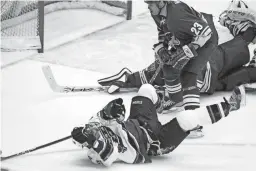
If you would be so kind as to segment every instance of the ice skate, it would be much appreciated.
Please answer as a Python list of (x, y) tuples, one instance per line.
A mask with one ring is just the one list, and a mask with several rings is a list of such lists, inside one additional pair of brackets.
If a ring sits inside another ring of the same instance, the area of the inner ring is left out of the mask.
[(224, 97), (224, 99), (229, 106), (229, 110), (230, 112), (233, 111), (240, 109), (241, 106), (245, 106), (246, 102), (246, 100), (245, 89), (243, 85), (236, 87), (235, 88), (232, 93), (232, 94), (229, 99), (228, 102)]

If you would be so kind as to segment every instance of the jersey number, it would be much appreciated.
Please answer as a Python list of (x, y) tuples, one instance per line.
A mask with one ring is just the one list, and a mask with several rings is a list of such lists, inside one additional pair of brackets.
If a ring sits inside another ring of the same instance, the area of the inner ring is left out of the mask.
[(199, 35), (201, 30), (203, 29), (203, 26), (200, 24), (196, 22), (192, 25), (194, 26), (191, 28), (191, 32), (196, 33), (194, 34)]

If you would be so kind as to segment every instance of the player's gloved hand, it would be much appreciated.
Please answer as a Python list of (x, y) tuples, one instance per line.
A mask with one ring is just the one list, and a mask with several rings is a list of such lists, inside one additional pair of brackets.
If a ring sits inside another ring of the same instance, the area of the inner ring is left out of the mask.
[(169, 61), (170, 59), (170, 54), (169, 54), (167, 49), (164, 47), (163, 43), (157, 43), (159, 44), (155, 44), (153, 48), (156, 54), (158, 54), (155, 56), (159, 58), (158, 60), (163, 63), (165, 63)]
[(92, 147), (96, 139), (93, 132), (97, 129), (91, 128), (89, 124), (86, 124), (85, 127), (76, 127), (72, 130), (71, 134), (73, 143), (82, 148), (86, 147), (89, 148), (91, 148)]
[(181, 70), (187, 63), (190, 59), (198, 55), (196, 51), (196, 50), (192, 44), (190, 44), (182, 47), (178, 46), (174, 49), (170, 51), (169, 51), (171, 58), (164, 64), (170, 65), (174, 68), (178, 70)]
[(123, 100), (122, 98), (118, 98), (118, 99), (113, 100), (106, 105), (99, 113), (99, 116), (105, 120), (109, 120), (116, 119), (116, 121), (121, 122), (124, 120), (125, 116), (125, 111), (126, 113), (125, 106), (123, 104)]

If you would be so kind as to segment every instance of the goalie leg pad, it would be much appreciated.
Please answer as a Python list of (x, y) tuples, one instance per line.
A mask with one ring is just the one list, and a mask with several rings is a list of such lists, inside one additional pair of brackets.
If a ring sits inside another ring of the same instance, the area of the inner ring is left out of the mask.
[(123, 68), (120, 72), (112, 76), (104, 78), (98, 80), (98, 83), (103, 86), (107, 86), (112, 85), (110, 84), (116, 81), (119, 80), (124, 76), (126, 76), (126, 77), (131, 74), (133, 73), (127, 68)]

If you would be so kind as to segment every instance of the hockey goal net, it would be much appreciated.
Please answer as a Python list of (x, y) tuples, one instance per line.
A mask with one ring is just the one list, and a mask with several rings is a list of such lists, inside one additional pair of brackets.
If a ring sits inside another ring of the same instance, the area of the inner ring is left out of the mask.
[(44, 15), (54, 12), (62, 10), (75, 9), (93, 9), (98, 10), (109, 13), (114, 15), (126, 17), (127, 20), (131, 19), (132, 7), (131, 1), (123, 0), (114, 1), (104, 0), (93, 0), (89, 1), (85, 0), (61, 1), (13, 1), (10, 0), (6, 1), (1, 1), (1, 51), (6, 51), (27, 50), (36, 49), (40, 52), (43, 52), (44, 46)]

